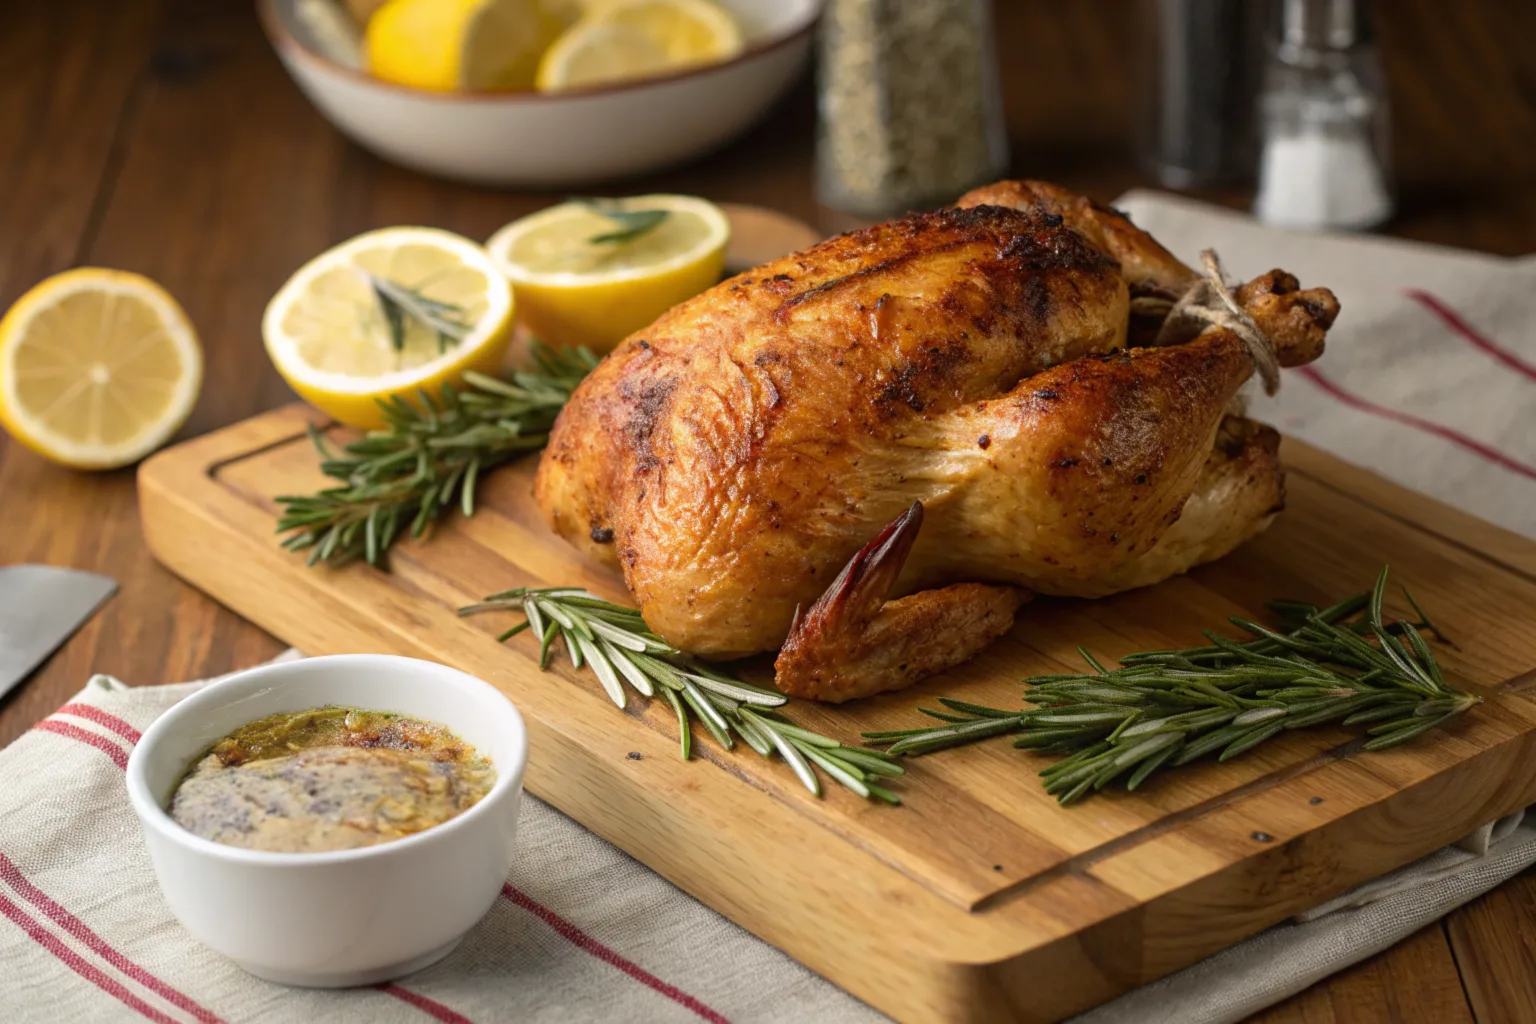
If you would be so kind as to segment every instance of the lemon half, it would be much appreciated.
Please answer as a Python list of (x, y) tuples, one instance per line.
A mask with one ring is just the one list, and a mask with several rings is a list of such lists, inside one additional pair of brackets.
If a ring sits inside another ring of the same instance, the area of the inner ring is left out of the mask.
[(137, 274), (98, 268), (78, 268), (45, 279), (20, 298), (0, 322), (0, 422), (18, 441), (52, 461), (84, 469), (110, 469), (136, 462), (166, 442), (186, 420), (197, 399), (203, 372), (203, 355), (190, 322), (176, 301), (154, 282)]
[(416, 402), (418, 389), (433, 393), (472, 370), (493, 374), (499, 369), (511, 336), (513, 297), (507, 281), (481, 246), (450, 232), (424, 227), (395, 227), (364, 233), (321, 254), (298, 270), (269, 303), (261, 327), (267, 351), (279, 372), (300, 395), (339, 422), (371, 429), (384, 423), (377, 401), (397, 395)]
[(614, 201), (622, 211), (665, 210), (668, 215), (646, 233), (626, 242), (592, 242), (593, 238), (615, 231), (616, 224), (585, 202), (567, 202), (525, 217), (502, 228), (486, 245), (492, 258), (510, 280), (517, 298), (518, 317), (536, 337), (553, 344), (607, 351), (630, 334), (646, 326), (671, 307), (713, 286), (721, 277), (730, 231), (727, 215), (712, 203), (695, 197), (672, 195), (644, 195)]
[(744, 49), (741, 32), (731, 13), (709, 0), (603, 0), (587, 5), (584, 16), (556, 40), (539, 63), (536, 84), (541, 91), (554, 92), (645, 78), (732, 59)]
[(375, 77), (398, 84), (436, 91), (528, 89), (533, 86), (541, 55), (565, 26), (567, 17), (559, 6), (546, 0), (388, 0), (368, 21), (364, 41), (366, 67)]

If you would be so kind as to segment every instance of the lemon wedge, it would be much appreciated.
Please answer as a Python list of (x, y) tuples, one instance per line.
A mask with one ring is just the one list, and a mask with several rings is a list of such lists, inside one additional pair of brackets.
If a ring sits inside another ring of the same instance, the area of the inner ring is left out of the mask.
[(186, 420), (196, 401), (202, 380), (203, 358), (193, 327), (176, 301), (155, 283), (140, 275), (101, 268), (80, 268), (49, 277), (22, 296), (0, 321), (0, 423), (21, 443), (53, 461), (81, 469), (111, 469), (136, 462), (166, 442)]
[(533, 335), (549, 343), (608, 351), (630, 334), (646, 326), (671, 307), (713, 286), (721, 277), (731, 227), (721, 209), (701, 198), (675, 195), (646, 195), (604, 202), (623, 212), (657, 211), (666, 213), (655, 225), (627, 240), (593, 241), (605, 235), (622, 234), (622, 225), (599, 212), (599, 207), (578, 201), (564, 203), (517, 220), (498, 231), (486, 245), (493, 260), (513, 284), (519, 317)]
[(541, 91), (555, 92), (619, 81), (639, 79), (727, 60), (739, 54), (744, 46), (740, 30), (730, 13), (708, 0), (609, 0), (590, 4), (581, 20), (564, 32), (546, 52), (538, 68), (536, 84)]
[(530, 89), (533, 85), (541, 56), (566, 24), (564, 10), (549, 0), (388, 0), (367, 22), (364, 45), (366, 67), (373, 76), (397, 84), (435, 91)]
[(310, 403), (342, 423), (372, 429), (385, 422), (377, 402), (396, 396), (416, 402), (419, 389), (432, 394), (470, 370), (494, 374), (500, 367), (511, 336), (513, 297), (506, 279), (481, 246), (444, 230), (420, 227), (395, 227), (364, 233), (321, 254), (299, 269), (271, 300), (263, 316), (262, 333), (269, 356), (284, 379)]

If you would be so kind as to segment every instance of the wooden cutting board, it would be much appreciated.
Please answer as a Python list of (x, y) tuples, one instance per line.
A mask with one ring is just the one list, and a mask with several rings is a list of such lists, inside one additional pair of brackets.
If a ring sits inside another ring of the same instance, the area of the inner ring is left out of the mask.
[(1016, 629), (969, 665), (910, 690), (838, 708), (793, 703), (795, 718), (850, 743), (864, 730), (911, 727), (935, 693), (1016, 707), (1022, 676), (1075, 666), (1078, 643), (1102, 655), (1200, 642), (1200, 631), (1236, 613), (1261, 618), (1263, 600), (1282, 595), (1324, 602), (1364, 588), (1386, 562), (1462, 649), (1439, 651), (1453, 684), (1482, 694), (1486, 702), (1440, 734), (1386, 753), (1363, 754), (1345, 729), (1284, 735), (1242, 759), (1170, 772), (1135, 795), (1112, 793), (1063, 810), (1033, 777), (1044, 761), (999, 741), (910, 761), (899, 809), (867, 803), (835, 787), (821, 800), (802, 790), (786, 766), (743, 749), (722, 753), (700, 734), (692, 763), (678, 759), (675, 718), (664, 703), (636, 699), (620, 713), (590, 676), (561, 659), (541, 673), (529, 634), (494, 642), (516, 615), (458, 618), (454, 609), (491, 592), (521, 585), (582, 585), (624, 601), (621, 580), (584, 560), (546, 530), (529, 496), (534, 457), (488, 476), (473, 519), (450, 518), (429, 541), (398, 546), (390, 575), (362, 565), (314, 570), (276, 545), (272, 496), (322, 485), (303, 425), (318, 414), (293, 405), (189, 442), (150, 459), (138, 476), (143, 526), (152, 550), (170, 569), (277, 636), (311, 653), (390, 652), (445, 662), (495, 683), (522, 709), (532, 738), (527, 787), (712, 907), (899, 1020), (1054, 1020), (1186, 965), (1363, 880), (1403, 864), (1536, 797), (1536, 545), (1289, 441), (1289, 508), (1266, 534), (1226, 559), (1154, 588), (1096, 602), (1040, 601), (1022, 610)]

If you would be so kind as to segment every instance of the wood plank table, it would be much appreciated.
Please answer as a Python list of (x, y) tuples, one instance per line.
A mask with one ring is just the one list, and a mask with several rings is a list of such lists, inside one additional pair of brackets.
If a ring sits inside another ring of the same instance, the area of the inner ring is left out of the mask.
[[(146, 272), (175, 293), (194, 320), (209, 356), (202, 398), (182, 437), (196, 435), (291, 399), (262, 352), (257, 325), (266, 300), (295, 267), (321, 249), (362, 230), (395, 223), (430, 223), (482, 239), (504, 222), (560, 197), (455, 187), (383, 164), (344, 140), (313, 111), (285, 76), (246, 4), (199, 0), (7, 0), (0, 12), (0, 308), (41, 277), (74, 265), (99, 264)], [(1500, 0), (1398, 0), (1381, 6), (1379, 31), (1391, 85), (1401, 212), (1389, 229), (1399, 236), (1518, 256), (1536, 246), (1536, 6)], [(65, 702), (91, 672), (109, 672), (138, 685), (194, 678), (249, 665), (277, 653), (278, 642), (177, 580), (153, 561), (140, 536), (132, 471), (90, 476), (54, 467), (0, 436), (0, 564), (31, 561), (93, 569), (119, 578), (122, 592), (28, 682), (0, 704), (0, 743), (7, 742)], [(1134, 94), (1125, 54), (1135, 52), (1134, 0), (1054, 5), (1045, 0), (1005, 0), (995, 5), (1015, 174), (1051, 179), (1104, 199), (1143, 182), (1126, 153)], [(1393, 948), (1260, 1015), (1265, 1022), (1389, 1021), (1501, 1023), (1536, 1019), (1536, 872), (1528, 872)], [(613, 187), (614, 192), (679, 191), (774, 207), (829, 228), (841, 225), (816, 206), (811, 185), (812, 95), (807, 82), (752, 134), (703, 162)], [(1206, 196), (1240, 206), (1246, 195)]]

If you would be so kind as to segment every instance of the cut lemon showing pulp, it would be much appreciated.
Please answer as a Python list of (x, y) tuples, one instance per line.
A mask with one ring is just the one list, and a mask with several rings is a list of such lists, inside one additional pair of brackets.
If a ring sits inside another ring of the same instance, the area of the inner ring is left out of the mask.
[(645, 34), (626, 27), (594, 24), (585, 24), (562, 35), (547, 52), (539, 67), (536, 85), (543, 92), (555, 92), (612, 82), (647, 78), (665, 73), (669, 67), (665, 51), (653, 43)]
[(566, 23), (557, 6), (544, 0), (388, 0), (368, 22), (364, 43), (366, 66), (375, 77), (398, 84), (436, 91), (524, 89), (532, 88), (541, 56)]
[(730, 230), (725, 213), (704, 199), (674, 195), (649, 195), (604, 202), (631, 216), (642, 211), (666, 212), (654, 225), (626, 240), (594, 241), (606, 235), (623, 235), (623, 223), (603, 215), (596, 206), (578, 201), (561, 204), (506, 225), (487, 244), (491, 256), (513, 284), (520, 319), (541, 341), (564, 346), (584, 345), (604, 353), (675, 305), (713, 286), (721, 277)]
[(385, 422), (377, 402), (397, 396), (416, 402), (419, 390), (435, 393), (448, 383), (457, 383), (468, 369), (494, 375), (500, 367), (510, 338), (513, 303), (510, 286), (481, 246), (441, 229), (398, 227), (368, 232), (323, 253), (298, 270), (268, 304), (261, 328), (267, 351), (281, 375), (303, 398), (340, 422), (363, 428), (377, 428)]
[(665, 51), (670, 62), (675, 66), (723, 61), (736, 56), (744, 46), (738, 24), (729, 12), (710, 0), (612, 0), (591, 7), (588, 16), (594, 23), (632, 28), (642, 32)]
[(80, 268), (49, 277), (21, 297), (0, 322), (0, 422), (21, 443), (51, 460), (82, 469), (116, 468), (137, 461), (165, 443), (185, 421), (194, 406), (202, 380), (203, 358), (193, 327), (176, 301), (155, 283), (137, 274), (97, 268)]
[(740, 53), (743, 47), (741, 32), (731, 14), (709, 0), (607, 0), (589, 5), (584, 17), (556, 40), (540, 62), (536, 84), (540, 90), (551, 92), (654, 76), (691, 67), (726, 61)]

